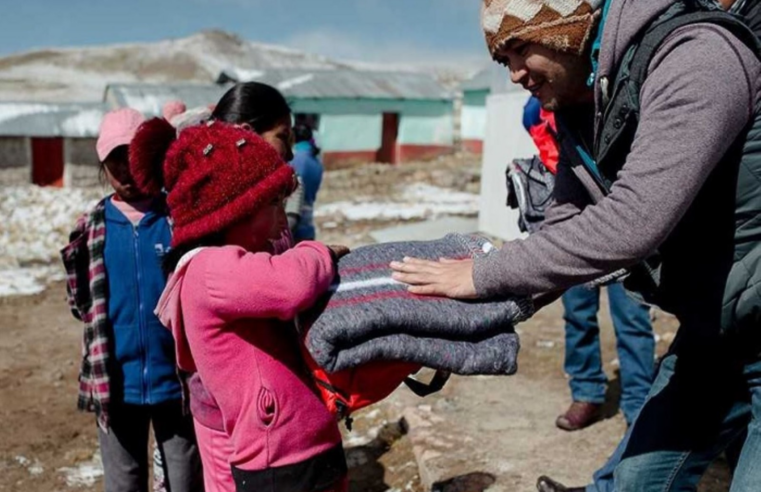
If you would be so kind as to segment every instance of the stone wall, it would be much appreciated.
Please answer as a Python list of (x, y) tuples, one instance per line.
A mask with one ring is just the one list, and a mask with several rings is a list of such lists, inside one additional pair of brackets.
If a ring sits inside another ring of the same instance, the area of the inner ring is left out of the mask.
[(65, 178), (66, 186), (82, 188), (90, 187), (99, 185), (100, 181), (99, 161), (95, 149), (96, 139), (92, 138), (68, 138), (65, 142), (66, 161), (65, 174)]
[(22, 137), (0, 137), (0, 185), (14, 185), (27, 184), (31, 182), (31, 157), (29, 147), (29, 140)]

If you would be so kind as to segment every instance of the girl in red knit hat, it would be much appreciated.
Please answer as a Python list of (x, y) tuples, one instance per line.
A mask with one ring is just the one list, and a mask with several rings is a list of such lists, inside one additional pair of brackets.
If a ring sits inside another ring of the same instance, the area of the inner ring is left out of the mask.
[[(235, 124), (258, 134), (276, 150), (282, 159), (287, 161), (292, 158), (291, 110), (285, 99), (278, 90), (268, 85), (255, 82), (237, 83), (210, 109), (204, 108), (205, 112), (194, 109), (169, 120), (178, 130), (209, 119)], [(194, 373), (187, 379), (190, 396), (190, 405), (204, 469), (205, 492), (234, 492), (235, 486), (228, 460), (233, 452), (233, 446), (224, 428), (222, 414), (216, 402), (206, 389), (198, 373)], [(298, 213), (300, 206), (298, 190), (287, 199), (286, 206), (289, 227), (283, 229), (281, 239), (275, 242), (272, 248), (275, 253), (282, 253), (294, 244), (290, 233), (293, 210)], [(173, 251), (174, 262), (189, 251), (189, 247), (180, 247)]]
[(295, 176), (276, 149), (255, 133), (254, 121), (245, 126), (214, 121), (183, 130), (175, 140), (175, 129), (164, 120), (155, 119), (141, 126), (131, 148), (130, 163), (137, 187), (147, 192), (165, 189), (174, 226), (173, 249), (167, 260), (173, 272), (156, 311), (160, 319), (174, 333), (178, 366), (185, 371), (198, 374), (220, 411), (222, 426), (231, 447), (229, 461), (237, 491), (260, 490), (294, 492), (346, 490), (346, 465), (337, 424), (311, 385), (300, 358), (293, 318), (313, 304), (328, 288), (335, 274), (335, 257), (344, 251), (307, 241), (281, 254), (275, 254), (273, 243), (281, 239), (286, 222), (283, 201), (295, 188)]

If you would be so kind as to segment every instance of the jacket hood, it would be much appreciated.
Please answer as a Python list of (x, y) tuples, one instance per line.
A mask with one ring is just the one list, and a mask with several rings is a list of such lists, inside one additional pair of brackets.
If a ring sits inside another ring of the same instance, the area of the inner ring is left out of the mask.
[(178, 263), (175, 270), (169, 278), (166, 286), (160, 298), (155, 312), (161, 323), (171, 331), (175, 341), (175, 354), (178, 367), (185, 372), (192, 373), (196, 372), (196, 366), (192, 356), (186, 335), (182, 312), (181, 297), (182, 288), (190, 260), (205, 248), (197, 248), (184, 255)]
[(616, 75), (616, 69), (630, 44), (643, 29), (674, 4), (674, 0), (612, 0), (604, 23), (601, 50), (599, 56), (599, 63), (595, 93), (595, 100), (597, 107), (601, 108), (602, 95), (599, 81), (604, 77), (612, 82)]
[[(189, 345), (186, 334), (182, 311), (181, 294), (187, 271), (191, 261), (195, 256), (206, 248), (200, 247), (185, 254), (180, 260), (168, 280), (165, 288), (154, 311), (162, 324), (171, 331), (175, 341), (175, 349), (177, 365), (181, 370), (190, 373), (198, 372)], [(286, 226), (281, 233), (281, 237), (277, 240), (271, 241), (270, 248), (274, 254), (280, 254), (291, 248), (294, 243), (290, 230)]]

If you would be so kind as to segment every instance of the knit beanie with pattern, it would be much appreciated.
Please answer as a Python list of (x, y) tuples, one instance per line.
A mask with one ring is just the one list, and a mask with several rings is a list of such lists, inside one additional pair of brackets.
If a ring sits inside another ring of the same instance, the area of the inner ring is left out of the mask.
[(599, 14), (602, 0), (483, 0), (482, 9), (482, 25), (490, 54), (496, 61), (500, 61), (497, 52), (509, 42), (515, 40), (540, 44), (552, 50), (582, 55), (589, 42)]
[(172, 246), (177, 247), (223, 231), (231, 225), (252, 215), (278, 197), (285, 197), (294, 191), (297, 182), (292, 168), (281, 159), (277, 151), (257, 134), (233, 125), (220, 122), (210, 122), (185, 129), (175, 140), (175, 129), (164, 119), (156, 118), (145, 123), (140, 127), (130, 148), (130, 168), (137, 187), (145, 192), (154, 192), (163, 188), (167, 193), (167, 203), (174, 224)]

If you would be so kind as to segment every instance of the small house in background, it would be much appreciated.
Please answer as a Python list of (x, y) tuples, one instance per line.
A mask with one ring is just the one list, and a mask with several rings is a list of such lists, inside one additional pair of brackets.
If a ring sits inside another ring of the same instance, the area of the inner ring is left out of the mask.
[(137, 109), (149, 117), (160, 114), (163, 104), (172, 100), (182, 100), (189, 108), (215, 104), (233, 82), (255, 80), (277, 87), (284, 94), (292, 108), (296, 122), (306, 123), (315, 130), (324, 162), (328, 165), (337, 165), (355, 162), (378, 162), (395, 163), (436, 157), (453, 151), (454, 135), (453, 98), (433, 77), (423, 74), (348, 70), (322, 70), (284, 69), (253, 71), (226, 71), (219, 76), (217, 84), (202, 85), (194, 84), (112, 84), (106, 89), (105, 102), (112, 108), (127, 106)]
[(101, 120), (106, 110), (104, 105), (99, 103), (63, 104), (5, 102), (0, 104), (0, 182), (4, 184), (25, 184), (32, 183), (44, 186), (91, 186), (97, 182), (98, 159), (94, 148)]
[(483, 153), (483, 145), (486, 129), (486, 100), (491, 92), (493, 73), (492, 69), (486, 69), (479, 72), (461, 85), (462, 94), (461, 125), (461, 137), (463, 149), (478, 154)]
[(432, 158), (452, 152), (454, 147), (454, 116), (453, 95), (439, 84), (432, 76), (425, 74), (351, 70), (347, 69), (320, 71), (292, 70), (266, 70), (254, 79), (279, 88), (291, 103), (296, 119), (310, 123), (317, 132), (325, 163), (329, 165), (353, 162), (372, 162), (396, 163)]

